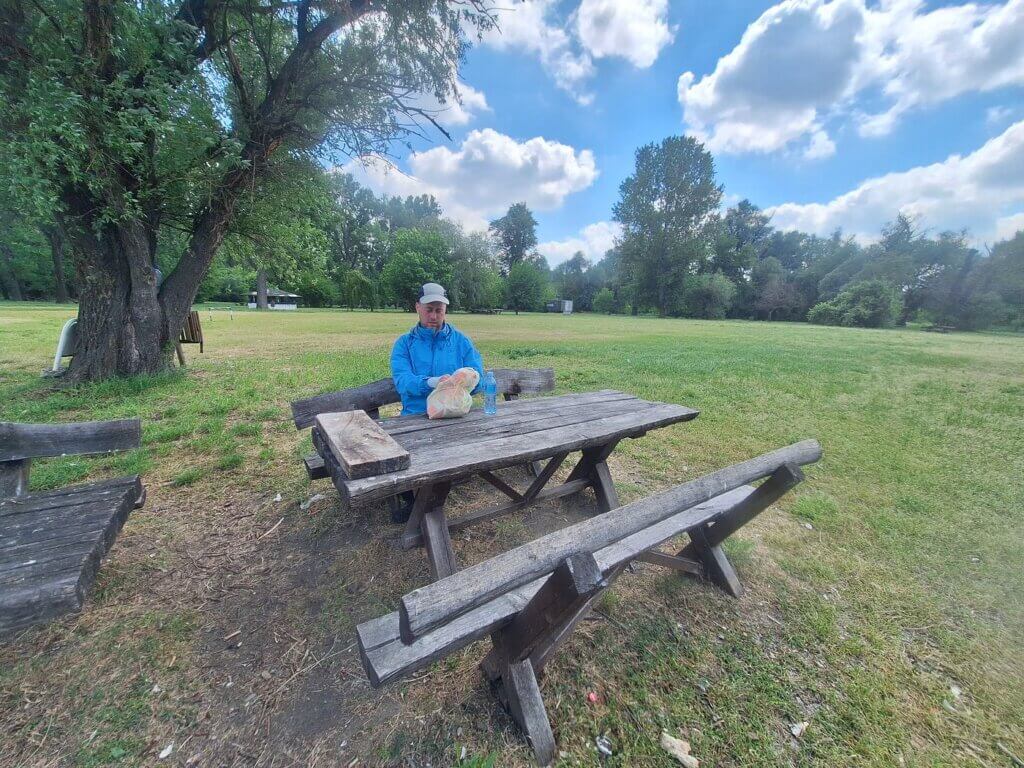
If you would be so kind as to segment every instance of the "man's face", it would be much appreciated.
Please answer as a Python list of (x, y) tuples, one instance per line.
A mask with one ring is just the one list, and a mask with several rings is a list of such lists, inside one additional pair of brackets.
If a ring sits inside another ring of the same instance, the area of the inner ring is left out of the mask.
[(445, 322), (447, 304), (438, 301), (425, 304), (418, 302), (416, 304), (416, 308), (420, 323), (424, 326), (436, 330), (442, 328)]

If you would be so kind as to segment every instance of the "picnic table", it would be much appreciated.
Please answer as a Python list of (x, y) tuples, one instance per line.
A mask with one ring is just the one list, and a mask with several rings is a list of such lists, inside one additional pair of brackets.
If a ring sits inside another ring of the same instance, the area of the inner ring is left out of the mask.
[[(410, 454), (407, 468), (352, 480), (343, 470), (319, 424), (313, 428), (313, 443), (346, 508), (359, 502), (390, 498), (399, 493), (413, 491), (416, 499), (400, 540), (404, 548), (424, 545), (434, 579), (444, 578), (459, 570), (450, 535), (467, 527), (516, 511), (540, 501), (573, 494), (592, 487), (601, 514), (620, 506), (606, 461), (622, 438), (638, 438), (651, 430), (694, 419), (699, 411), (679, 405), (649, 401), (615, 390), (597, 391), (503, 402), (496, 415), (487, 416), (477, 407), (461, 419), (430, 420), (425, 416), (403, 416), (377, 421), (381, 429)], [(478, 475), (509, 499), (505, 502), (449, 519), (444, 508), (452, 484)], [(527, 488), (521, 491), (495, 474), (496, 470), (541, 460), (547, 461)], [(570, 453), (581, 451), (579, 461), (564, 482), (551, 488), (546, 487)]]

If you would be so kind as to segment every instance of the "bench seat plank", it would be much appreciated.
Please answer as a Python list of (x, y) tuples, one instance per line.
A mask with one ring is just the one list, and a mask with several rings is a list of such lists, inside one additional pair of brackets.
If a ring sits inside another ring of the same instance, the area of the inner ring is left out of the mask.
[(0, 583), (0, 634), (7, 634), (81, 608), (86, 595), (94, 580), (102, 559), (109, 550), (131, 511), (143, 496), (142, 485), (138, 476), (83, 485), (78, 496), (74, 487), (1, 501), (0, 504)]
[(327, 445), (347, 477), (354, 479), (405, 469), (409, 466), (409, 453), (390, 436), (362, 410), (320, 414), (316, 417), (314, 428)]
[[(362, 660), (371, 684), (376, 687), (410, 674), (455, 651), (487, 636), (525, 607), (547, 579), (546, 574), (525, 585), (510, 591), (424, 635), (411, 644), (405, 645), (401, 640), (399, 615), (397, 611), (363, 623), (356, 628)], [(690, 529), (711, 521), (741, 502), (756, 490), (748, 484), (690, 508), (595, 552), (595, 559), (605, 575), (643, 553)]]

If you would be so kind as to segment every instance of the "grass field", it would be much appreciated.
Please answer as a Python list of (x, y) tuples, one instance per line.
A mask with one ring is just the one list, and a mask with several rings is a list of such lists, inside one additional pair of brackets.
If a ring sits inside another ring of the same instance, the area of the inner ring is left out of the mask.
[[(543, 688), (564, 765), (667, 766), (675, 764), (657, 745), (662, 730), (687, 738), (706, 766), (1011, 766), (1024, 747), (1024, 337), (858, 330), (783, 324), (504, 314), (450, 318), (476, 341), (488, 366), (555, 367), (559, 392), (612, 388), (701, 409), (700, 418), (620, 445), (610, 463), (623, 502), (798, 439), (816, 437), (826, 454), (798, 490), (743, 531), (729, 551), (749, 591), (740, 601), (646, 565), (619, 583), (552, 666)], [(70, 308), (0, 303), (0, 420), (41, 421), (143, 417), (143, 448), (111, 459), (64, 458), (33, 465), (33, 487), (42, 488), (119, 473), (141, 472), (150, 490), (146, 507), (134, 513), (111, 552), (84, 613), (0, 644), (0, 765), (529, 765), (529, 753), (475, 670), (484, 648), (479, 644), (402, 684), (371, 692), (352, 646), (354, 624), (394, 608), (398, 596), (429, 578), (423, 554), (396, 550), (383, 507), (341, 514), (328, 482), (306, 480), (299, 459), (310, 443), (289, 422), (288, 401), (386, 376), (389, 345), (414, 319), (400, 313), (202, 311), (207, 353), (187, 346), (188, 372), (60, 390), (40, 379)], [(456, 537), (461, 561), (474, 562), (579, 516), (592, 501), (590, 493)], [(485, 489), (471, 486), (455, 496), (456, 507), (476, 501)], [(614, 755), (599, 759), (594, 740), (607, 737)], [(798, 740), (789, 727), (803, 720), (810, 724)]]

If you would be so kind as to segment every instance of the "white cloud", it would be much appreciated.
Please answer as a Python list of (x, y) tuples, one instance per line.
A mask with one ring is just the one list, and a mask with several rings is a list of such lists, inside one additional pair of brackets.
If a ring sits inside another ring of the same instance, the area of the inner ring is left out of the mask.
[(575, 16), (575, 28), (580, 41), (590, 54), (597, 58), (617, 56), (626, 59), (639, 68), (647, 68), (653, 64), (662, 48), (671, 43), (674, 37), (674, 30), (669, 27), (667, 21), (668, 0), (582, 0)]
[(449, 99), (447, 103), (441, 105), (433, 95), (423, 94), (413, 100), (412, 106), (424, 110), (435, 120), (443, 126), (460, 126), (465, 125), (478, 117), (481, 113), (491, 111), (484, 93), (463, 82), (457, 82), (456, 87), (459, 99)]
[[(677, 88), (686, 123), (712, 150), (730, 152), (769, 152), (808, 141), (804, 156), (814, 156), (824, 146), (819, 138), (825, 121), (852, 113), (863, 136), (881, 136), (891, 131), (904, 113), (915, 108), (936, 104), (967, 92), (1024, 85), (1024, 0), (1012, 0), (1000, 5), (966, 4), (927, 11), (922, 0), (887, 0), (869, 8), (865, 0), (786, 0), (770, 8), (746, 29), (737, 47), (719, 60), (713, 72), (699, 79), (690, 71), (680, 76)], [(880, 111), (868, 113), (854, 106), (857, 97), (874, 96), (884, 104)]]
[(591, 186), (598, 174), (593, 153), (539, 137), (520, 142), (491, 129), (471, 131), (457, 151), (438, 146), (424, 152), (413, 152), (409, 158), (410, 176), (378, 161), (364, 166), (357, 161), (350, 162), (344, 169), (375, 191), (393, 195), (432, 194), (439, 200), (446, 214), (473, 229), (485, 229), (489, 218), (502, 214), (513, 202), (524, 201), (532, 209), (541, 211), (559, 208), (567, 196)]
[(767, 209), (775, 227), (786, 230), (794, 229), (826, 235), (838, 227), (864, 241), (876, 240), (883, 225), (901, 211), (917, 218), (921, 226), (934, 231), (967, 228), (978, 242), (990, 241), (1021, 220), (1016, 212), (1024, 202), (1024, 122), (1020, 120), (967, 156), (953, 155), (941, 162), (869, 179), (856, 188), (825, 203), (798, 204), (788, 203)]
[(995, 106), (986, 109), (986, 123), (991, 126), (1000, 125), (1008, 121), (1012, 118), (1014, 111), (1012, 108), (1004, 106)]
[(813, 134), (808, 145), (804, 151), (803, 156), (807, 159), (819, 159), (831, 156), (835, 153), (835, 144), (824, 130), (818, 129)]
[(556, 2), (552, 0), (524, 0), (523, 2), (511, 3), (497, 11), (498, 28), (484, 34), (483, 43), (497, 49), (529, 53), (537, 56), (545, 70), (552, 76), (558, 86), (569, 93), (581, 104), (589, 104), (594, 96), (585, 87), (585, 83), (595, 72), (590, 54), (580, 50), (571, 37), (551, 19), (556, 9)]
[(549, 241), (538, 244), (537, 250), (548, 260), (549, 266), (553, 267), (571, 258), (576, 252), (580, 251), (593, 263), (603, 258), (606, 252), (614, 246), (616, 238), (621, 234), (621, 226), (616, 222), (601, 221), (589, 225), (581, 230), (578, 236), (558, 241)]
[(1018, 231), (1024, 231), (1024, 212), (1020, 212), (1015, 214), (998, 219), (996, 223), (994, 241), (999, 241), (1012, 238)]

